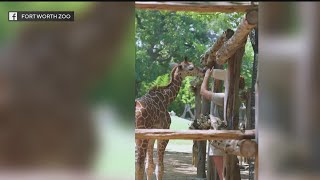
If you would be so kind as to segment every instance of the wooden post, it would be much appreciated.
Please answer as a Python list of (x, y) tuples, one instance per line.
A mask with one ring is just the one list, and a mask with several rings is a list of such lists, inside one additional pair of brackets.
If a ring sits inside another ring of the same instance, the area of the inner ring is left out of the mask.
[(224, 177), (222, 178), (225, 180), (240, 180), (241, 178), (240, 173), (240, 169), (238, 165), (237, 166), (238, 160), (238, 159), (236, 155), (225, 155), (223, 161), (224, 165), (223, 174)]
[[(200, 178), (206, 178), (206, 151), (207, 141), (205, 140), (203, 141), (198, 141), (198, 160), (197, 173), (197, 177)], [(210, 101), (205, 99), (206, 98), (202, 97), (202, 101), (201, 114), (205, 115), (209, 114), (210, 110)]]
[(252, 113), (252, 111), (251, 111), (253, 107), (252, 106), (252, 100), (251, 102), (252, 98), (251, 96), (252, 94), (252, 90), (253, 89), (249, 88), (248, 89), (246, 92), (246, 103), (245, 101), (246, 107), (246, 118), (247, 118), (245, 127), (247, 128), (245, 129), (252, 129), (252, 121), (253, 117), (251, 117)]
[(248, 35), (251, 31), (252, 29), (256, 27), (258, 20), (258, 14), (257, 10), (250, 10), (245, 16), (239, 25), (233, 36), (216, 52), (216, 60), (218, 64), (224, 64), (229, 58), (233, 56), (236, 51), (242, 46), (243, 42), (247, 40)]
[(211, 159), (209, 155), (210, 149), (210, 140), (207, 147), (207, 153), (208, 151), (207, 156), (207, 180), (215, 180), (214, 177), (215, 172), (214, 171), (214, 164)]
[(235, 54), (231, 57), (228, 64), (227, 73), (227, 78), (225, 82), (225, 88), (224, 109), (224, 119), (227, 121), (228, 129), (232, 130), (233, 129), (238, 129), (239, 111), (240, 104), (239, 95), (239, 89), (240, 69), (243, 55), (244, 55), (245, 46), (245, 42), (244, 42), (242, 47), (237, 50)]
[[(224, 118), (226, 122), (227, 120), (228, 129), (232, 130), (233, 129), (238, 129), (239, 113), (240, 102), (239, 97), (239, 89), (240, 69), (243, 55), (244, 55), (245, 46), (246, 38), (245, 41), (242, 41), (242, 45), (234, 54), (229, 60), (228, 63), (227, 74), (227, 78), (225, 82), (225, 93), (224, 114)], [(224, 171), (223, 175), (225, 180), (240, 180), (240, 169), (237, 164), (238, 160), (237, 156), (233, 155), (224, 155)]]
[(254, 129), (255, 127), (255, 110), (252, 108), (255, 107), (255, 86), (257, 78), (258, 56), (258, 28), (255, 28), (250, 34), (250, 38), (254, 53), (253, 69), (252, 74), (252, 81), (250, 98), (249, 105), (250, 103), (250, 128)]
[(207, 67), (207, 68), (211, 68), (217, 64), (216, 61), (216, 54), (218, 50), (222, 47), (224, 43), (232, 37), (234, 33), (234, 31), (230, 29), (227, 29), (217, 40), (213, 46), (208, 49), (202, 57), (201, 60), (201, 64)]
[[(199, 117), (200, 119), (201, 109), (201, 103), (200, 86), (201, 86), (200, 81), (197, 80), (199, 79), (196, 79), (192, 82), (196, 84), (192, 84), (194, 89), (193, 90), (195, 94), (195, 117), (194, 121), (196, 121)], [(193, 162), (193, 164), (196, 168), (198, 165), (198, 153), (199, 151), (198, 146), (198, 142), (195, 140), (193, 140), (192, 156)]]
[(255, 164), (253, 165), (255, 165), (254, 169), (255, 169), (254, 179), (257, 180), (258, 180), (258, 176), (259, 172), (258, 174), (259, 165), (259, 161), (258, 154), (259, 154), (257, 150), (257, 153), (255, 157)]

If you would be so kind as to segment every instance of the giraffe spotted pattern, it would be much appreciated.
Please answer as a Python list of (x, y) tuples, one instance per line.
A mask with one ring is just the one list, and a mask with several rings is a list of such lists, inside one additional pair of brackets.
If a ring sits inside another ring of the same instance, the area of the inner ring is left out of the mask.
[[(199, 68), (194, 66), (192, 63), (185, 60), (177, 65), (172, 69), (170, 77), (171, 78), (170, 82), (167, 86), (161, 87), (155, 87), (150, 90), (147, 94), (135, 100), (135, 111), (136, 129), (170, 129), (171, 119), (167, 109), (170, 104), (174, 101), (178, 94), (183, 80), (187, 76), (202, 76), (205, 74)], [(151, 180), (154, 172), (155, 172), (157, 180), (163, 180), (164, 166), (163, 160), (164, 158), (164, 153), (169, 140), (157, 140), (157, 152), (158, 160), (156, 166), (153, 160), (153, 151), (155, 140), (136, 139), (136, 148), (137, 152), (136, 163), (136, 180), (143, 180), (144, 174), (144, 170), (147, 176), (147, 180)]]

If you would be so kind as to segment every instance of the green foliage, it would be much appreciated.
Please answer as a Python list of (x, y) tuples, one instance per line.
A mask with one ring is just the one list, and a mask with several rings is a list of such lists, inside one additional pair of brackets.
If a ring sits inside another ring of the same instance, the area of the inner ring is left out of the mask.
[(241, 75), (245, 77), (245, 81), (246, 87), (250, 88), (252, 83), (251, 79), (252, 77), (252, 71), (254, 56), (253, 49), (249, 37), (248, 39), (245, 48), (245, 53), (242, 60)]
[(153, 87), (158, 86), (166, 86), (170, 81), (170, 74), (164, 74), (166, 75), (158, 76), (156, 80), (151, 83), (152, 88)]
[[(170, 110), (172, 110), (178, 113), (181, 113), (182, 113), (185, 107), (185, 104), (190, 104), (193, 109), (195, 105), (195, 97), (193, 93), (192, 93), (190, 89), (191, 87), (191, 83), (190, 85), (191, 80), (195, 77), (186, 77), (183, 81), (178, 95), (174, 102), (169, 106)], [(179, 115), (181, 114), (177, 114)]]
[[(218, 37), (228, 28), (235, 31), (245, 13), (210, 13), (180, 12), (160, 11), (136, 10), (136, 21), (135, 25), (136, 31), (136, 93), (136, 98), (143, 96), (153, 85), (165, 85), (170, 79), (168, 76), (171, 70), (169, 67), (169, 62), (181, 62), (185, 56), (196, 65), (200, 67), (200, 57), (208, 48), (212, 46)], [(190, 89), (190, 82), (193, 77), (187, 77), (184, 81), (176, 100), (170, 105), (169, 109), (175, 111), (178, 115), (183, 112), (185, 104), (191, 104), (194, 108), (194, 96)], [(246, 51), (243, 60), (243, 66), (241, 73), (245, 78), (246, 86), (251, 86), (251, 79), (253, 56), (253, 51), (249, 39), (246, 45)]]

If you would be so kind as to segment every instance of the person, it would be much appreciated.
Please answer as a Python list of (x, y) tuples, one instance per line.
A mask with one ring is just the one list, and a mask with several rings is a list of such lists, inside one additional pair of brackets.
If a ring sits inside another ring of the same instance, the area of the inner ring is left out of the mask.
[[(217, 117), (222, 120), (224, 120), (225, 125), (227, 123), (224, 119), (223, 111), (224, 105), (224, 93), (219, 93), (213, 92), (208, 90), (208, 84), (209, 78), (212, 74), (213, 72), (213, 68), (211, 69), (207, 69), (202, 83), (201, 86), (200, 94), (206, 99), (211, 101), (212, 111), (210, 116)], [(210, 156), (212, 157), (220, 179), (223, 179), (222, 175), (223, 173), (223, 157), (225, 153), (218, 149), (217, 149), (210, 144), (210, 148), (209, 155)], [(243, 95), (239, 97), (241, 101), (245, 101), (247, 97), (246, 98), (246, 93), (248, 93), (244, 90), (245, 86), (245, 81), (243, 76), (240, 76), (239, 83), (239, 94)], [(240, 115), (239, 120), (240, 124), (244, 123), (246, 118), (245, 115), (245, 107), (243, 103), (239, 110)], [(244, 126), (243, 129), (241, 127), (240, 129), (244, 131)], [(223, 73), (219, 75), (223, 75)]]
[[(224, 97), (224, 93), (215, 93), (211, 91), (208, 90), (208, 84), (209, 78), (211, 75), (213, 71), (213, 69), (208, 69), (205, 74), (204, 79), (202, 83), (200, 93), (205, 99), (210, 100), (213, 107), (213, 111), (212, 113), (216, 115), (221, 119), (223, 119), (223, 115)], [(222, 150), (217, 149), (210, 144), (209, 158), (210, 157), (211, 157), (214, 163), (217, 170), (218, 176), (219, 174), (219, 179), (223, 179), (223, 158), (224, 152), (220, 151)]]

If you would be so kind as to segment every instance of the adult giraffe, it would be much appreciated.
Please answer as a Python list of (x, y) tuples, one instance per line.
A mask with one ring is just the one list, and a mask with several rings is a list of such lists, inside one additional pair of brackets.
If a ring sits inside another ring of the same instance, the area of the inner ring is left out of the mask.
[[(204, 74), (200, 68), (195, 67), (193, 63), (187, 61), (187, 58), (179, 64), (175, 64), (171, 72), (170, 83), (163, 87), (156, 87), (152, 88), (149, 92), (140, 98), (136, 99), (135, 104), (136, 129), (170, 129), (171, 120), (170, 116), (167, 110), (169, 104), (173, 102), (177, 96), (179, 91), (182, 84), (183, 79), (187, 76), (204, 76)], [(145, 169), (147, 176), (147, 180), (151, 180), (154, 170), (156, 170), (155, 172), (157, 180), (163, 180), (164, 166), (163, 161), (165, 149), (169, 141), (170, 140), (157, 140), (157, 146), (158, 162), (156, 168), (153, 159), (153, 152), (154, 144), (155, 140), (136, 139), (137, 156), (136, 159), (136, 180), (143, 180)], [(146, 156), (147, 158), (146, 165), (145, 162)]]

